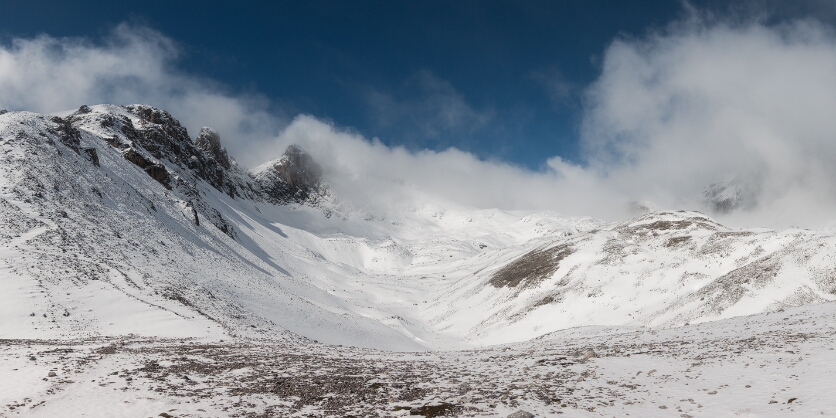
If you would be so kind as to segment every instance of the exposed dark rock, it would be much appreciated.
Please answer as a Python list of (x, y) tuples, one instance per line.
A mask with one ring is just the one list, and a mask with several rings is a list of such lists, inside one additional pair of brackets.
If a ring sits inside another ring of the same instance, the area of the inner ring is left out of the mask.
[(8, 111), (4, 109), (0, 109), (0, 115), (2, 115), (8, 113)]
[(202, 200), (196, 199), (191, 202), (196, 210), (196, 211), (203, 215), (206, 220), (207, 220), (222, 232), (234, 240), (236, 236), (234, 228), (224, 219), (220, 212), (210, 205)]
[(410, 409), (410, 415), (414, 415), (423, 416), (429, 418), (433, 417), (452, 416), (460, 415), (463, 408), (461, 406), (447, 403), (443, 403), (436, 405), (426, 405), (419, 407)]
[(166, 158), (175, 163), (185, 158), (182, 150), (192, 144), (185, 127), (181, 126), (178, 120), (172, 117), (168, 112), (146, 105), (125, 106), (128, 111), (140, 117), (141, 121), (137, 129), (136, 141), (153, 156), (159, 159)]
[(138, 141), (141, 137), (139, 133), (135, 128), (131, 120), (127, 118), (124, 118), (123, 123), (120, 127), (121, 132), (126, 136), (128, 140), (134, 141)]
[(270, 198), (280, 203), (303, 202), (319, 191), (321, 185), (322, 169), (309, 154), (296, 145), (289, 145), (282, 157), (269, 164), (266, 168), (256, 174), (256, 179)]
[(170, 190), (172, 189), (170, 182), (170, 177), (168, 172), (164, 166), (160, 164), (155, 164), (145, 168), (145, 172), (151, 177)]
[(531, 418), (535, 417), (535, 415), (526, 411), (522, 410), (519, 410), (515, 412), (508, 415), (507, 418)]
[(207, 127), (203, 127), (195, 140), (195, 146), (205, 154), (219, 163), (223, 167), (228, 170), (231, 166), (231, 163), (225, 148), (221, 147), (219, 134), (210, 128)]
[(88, 158), (96, 167), (100, 167), (100, 164), (96, 148), (84, 148), (83, 150), (85, 154), (86, 154)]
[(691, 241), (691, 237), (686, 235), (687, 236), (682, 236), (670, 238), (666, 243), (665, 246), (669, 248), (676, 247), (680, 245), (688, 242)]
[(121, 142), (119, 141), (118, 137), (114, 136), (112, 137), (105, 138), (108, 144), (115, 148), (119, 148), (121, 146)]
[(55, 117), (49, 119), (58, 126), (50, 129), (51, 133), (58, 135), (62, 143), (72, 149), (77, 153), (79, 153), (80, 140), (81, 136), (79, 130), (72, 126), (72, 121), (68, 118)]
[[(125, 116), (96, 115), (102, 127), (108, 127), (122, 133), (132, 148), (141, 149), (158, 160), (167, 160), (175, 166), (189, 169), (189, 174), (202, 179), (218, 190), (232, 197), (237, 196), (254, 199), (259, 198), (259, 192), (255, 190), (246, 173), (240, 170), (220, 145), (220, 139), (217, 134), (208, 129), (202, 130), (196, 141), (192, 142), (185, 127), (167, 112), (147, 105), (130, 105), (123, 108), (140, 119), (138, 123)], [(118, 138), (110, 143), (118, 148), (122, 146)]]
[(133, 148), (129, 148), (122, 152), (122, 157), (131, 162), (135, 165), (143, 169), (144, 169), (152, 165), (152, 162), (150, 161), (136, 150)]
[(91, 112), (92, 111), (89, 106), (85, 105), (81, 105), (77, 111), (73, 114), (86, 114)]
[(133, 148), (129, 148), (122, 152), (122, 156), (135, 165), (141, 168), (152, 178), (157, 181), (165, 187), (170, 190), (172, 189), (170, 182), (170, 176), (166, 168), (161, 164), (152, 161)]

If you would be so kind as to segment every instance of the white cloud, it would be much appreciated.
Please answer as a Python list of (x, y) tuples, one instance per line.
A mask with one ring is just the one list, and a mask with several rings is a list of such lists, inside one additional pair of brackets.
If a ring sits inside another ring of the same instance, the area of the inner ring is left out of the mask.
[[(584, 165), (577, 165), (552, 156), (543, 171), (535, 172), (497, 161), (484, 161), (458, 150), (412, 152), (402, 147), (389, 147), (310, 116), (299, 116), (289, 124), (267, 111), (267, 99), (234, 94), (216, 83), (177, 71), (178, 48), (171, 40), (152, 30), (122, 25), (103, 43), (43, 36), (32, 39), (17, 39), (0, 49), (0, 107), (50, 112), (96, 103), (147, 103), (167, 109), (193, 132), (205, 123), (218, 129), (231, 153), (249, 167), (279, 155), (285, 146), (294, 141), (310, 151), (325, 167), (343, 192), (377, 203), (414, 198), (423, 193), (440, 195), (464, 205), (510, 209), (553, 209), (567, 214), (619, 219), (630, 215), (631, 202), (650, 201), (656, 208), (706, 209), (701, 192), (713, 183), (734, 181), (750, 205), (719, 218), (734, 225), (820, 225), (832, 220), (836, 206), (836, 37), (830, 28), (808, 20), (772, 27), (756, 22), (739, 24), (707, 23), (696, 18), (642, 38), (616, 40), (603, 52), (601, 76), (585, 90), (582, 131)], [(382, 123), (413, 125), (423, 135), (482, 127), (490, 114), (477, 111), (449, 84), (426, 73), (414, 80), (424, 91), (423, 102), (405, 101), (375, 92)], [(411, 112), (418, 112), (416, 121), (408, 120)]]
[[(177, 45), (170, 39), (151, 29), (122, 24), (100, 43), (78, 38), (56, 38), (44, 35), (29, 39), (16, 38), (8, 45), (0, 45), (0, 108), (46, 112), (53, 112), (74, 109), (83, 104), (113, 103), (118, 104), (145, 103), (168, 110), (186, 126), (192, 134), (207, 124), (221, 132), (224, 143), (234, 153), (245, 150), (245, 145), (272, 137), (285, 125), (284, 121), (265, 111), (267, 102), (264, 98), (230, 94), (215, 82), (179, 72), (175, 67), (179, 52)], [(245, 154), (244, 158), (248, 164), (254, 163)]]
[(588, 91), (583, 140), (592, 171), (609, 173), (607, 183), (639, 199), (648, 199), (668, 206), (697, 206), (701, 191), (709, 184), (733, 179), (755, 193), (756, 205), (752, 211), (738, 211), (738, 223), (745, 215), (760, 222), (824, 222), (836, 203), (836, 164), (836, 119), (831, 115), (836, 106), (836, 41), (830, 29), (809, 20), (776, 27), (766, 27), (755, 22), (735, 27), (720, 23), (707, 25), (697, 20), (675, 26), (667, 33), (650, 35), (644, 40), (616, 40), (605, 52), (602, 75)]
[[(343, 174), (404, 179), (407, 183), (463, 203), (483, 207), (556, 209), (568, 214), (590, 215), (613, 219), (629, 216), (632, 202), (649, 201), (657, 208), (712, 210), (702, 196), (708, 185), (732, 181), (744, 200), (736, 212), (715, 215), (734, 225), (817, 226), (832, 220), (836, 202), (836, 82), (836, 40), (830, 28), (808, 20), (771, 28), (757, 22), (734, 25), (691, 20), (641, 39), (618, 39), (604, 51), (601, 77), (586, 90), (582, 134), (585, 163), (582, 167), (555, 157), (549, 160), (547, 171), (533, 172), (496, 161), (479, 161), (471, 155), (455, 150), (413, 153), (372, 143), (307, 117), (297, 119), (280, 138), (280, 142), (297, 141)], [(317, 132), (307, 138), (302, 132)]]

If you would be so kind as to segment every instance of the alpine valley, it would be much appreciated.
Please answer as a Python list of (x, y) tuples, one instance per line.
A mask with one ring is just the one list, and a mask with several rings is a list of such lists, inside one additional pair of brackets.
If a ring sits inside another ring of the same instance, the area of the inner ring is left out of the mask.
[(836, 235), (833, 231), (731, 229), (696, 211), (654, 211), (616, 223), (539, 211), (521, 212), (470, 208), (427, 194), (382, 208), (348, 198), (329, 181), (327, 168), (298, 146), (290, 145), (281, 157), (249, 171), (228, 155), (217, 132), (205, 127), (193, 138), (169, 112), (146, 105), (95, 105), (55, 114), (0, 111), (0, 377), (0, 416), (514, 416), (717, 416), (836, 415), (836, 406), (828, 401), (836, 377)]

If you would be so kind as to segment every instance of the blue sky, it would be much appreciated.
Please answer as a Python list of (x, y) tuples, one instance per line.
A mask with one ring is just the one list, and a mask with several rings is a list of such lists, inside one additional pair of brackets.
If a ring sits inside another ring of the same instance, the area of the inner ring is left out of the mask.
[[(601, 55), (614, 39), (640, 37), (651, 31), (660, 30), (686, 13), (680, 0), (630, 1), (358, 1), (180, 2), (147, 0), (127, 2), (71, 2), (5, 1), (0, 16), (0, 33), (6, 40), (45, 33), (55, 37), (84, 37), (94, 40), (107, 36), (114, 26), (124, 22), (153, 28), (177, 43), (180, 52), (174, 64), (187, 73), (213, 80), (238, 93), (268, 97), (272, 112), (289, 118), (299, 113), (310, 114), (393, 145), (403, 145), (412, 150), (458, 148), (484, 159), (496, 159), (538, 170), (549, 157), (557, 155), (571, 161), (580, 161), (578, 130), (585, 88), (600, 75)], [(693, 1), (692, 6), (722, 14), (755, 10), (768, 13), (773, 20), (799, 16), (819, 10), (815, 2), (802, 3)]]

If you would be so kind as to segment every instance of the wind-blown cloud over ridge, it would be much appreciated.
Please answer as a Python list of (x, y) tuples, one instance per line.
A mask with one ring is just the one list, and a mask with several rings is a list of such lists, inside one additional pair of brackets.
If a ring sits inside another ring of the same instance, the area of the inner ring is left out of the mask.
[(832, 115), (836, 105), (836, 37), (831, 29), (813, 21), (799, 21), (771, 28), (755, 22), (742, 25), (711, 24), (695, 19), (640, 40), (617, 40), (606, 50), (601, 77), (589, 89), (583, 129), (583, 139), (590, 170), (607, 173), (612, 186), (631, 195), (672, 206), (697, 205), (702, 192), (709, 184), (733, 182), (742, 192), (742, 209), (735, 216), (752, 216), (770, 222), (826, 221), (836, 198), (836, 119)]
[(800, 21), (771, 28), (755, 21), (743, 24), (711, 23), (695, 18), (639, 39), (617, 39), (604, 51), (601, 77), (586, 89), (582, 130), (584, 161), (579, 165), (553, 157), (542, 172), (532, 172), (495, 161), (480, 161), (456, 150), (410, 154), (400, 149), (390, 149), (337, 130), (308, 117), (297, 118), (280, 137), (280, 142), (300, 142), (345, 173), (364, 173), (374, 178), (389, 175), (460, 202), (482, 207), (555, 209), (570, 214), (617, 219), (628, 215), (635, 202), (647, 202), (654, 208), (705, 210), (734, 225), (820, 226), (831, 221), (836, 205), (836, 94), (836, 38), (830, 28), (813, 21)]
[(193, 133), (207, 123), (241, 142), (262, 140), (274, 136), (287, 122), (266, 111), (268, 101), (260, 97), (230, 94), (218, 83), (178, 71), (175, 64), (181, 52), (176, 43), (162, 34), (149, 28), (123, 24), (116, 27), (100, 43), (82, 38), (59, 38), (43, 35), (32, 38), (15, 38), (7, 45), (0, 45), (0, 107), (11, 110), (26, 110), (40, 112), (53, 112), (77, 108), (82, 104), (98, 104), (102, 103), (125, 104), (140, 103), (151, 104), (170, 111)]
[(176, 70), (177, 44), (148, 28), (121, 25), (104, 42), (43, 36), (17, 40), (0, 47), (0, 108), (53, 112), (96, 103), (148, 103), (168, 110), (193, 132), (206, 123), (218, 129), (231, 153), (249, 167), (279, 155), (288, 143), (299, 143), (320, 161), (341, 191), (383, 204), (394, 196), (434, 194), (465, 205), (509, 209), (553, 209), (567, 214), (619, 219), (629, 215), (632, 202), (649, 202), (653, 208), (714, 210), (721, 220), (737, 225), (818, 226), (831, 221), (836, 205), (836, 96), (836, 38), (831, 28), (814, 21), (801, 21), (770, 27), (756, 21), (733, 24), (692, 19), (640, 38), (614, 40), (602, 54), (600, 77), (585, 90), (581, 133), (584, 155), (578, 164), (553, 155), (541, 171), (531, 171), (500, 161), (485, 161), (458, 150), (411, 152), (404, 148), (387, 146), (308, 115), (299, 115), (289, 123), (270, 111), (267, 99), (231, 93), (220, 84)]

